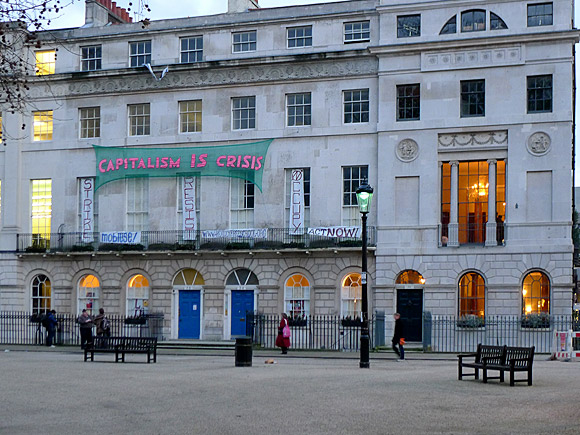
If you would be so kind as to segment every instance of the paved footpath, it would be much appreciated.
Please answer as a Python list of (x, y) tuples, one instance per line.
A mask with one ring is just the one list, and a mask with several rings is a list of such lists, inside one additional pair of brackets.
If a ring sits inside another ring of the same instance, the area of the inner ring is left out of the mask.
[(532, 388), (523, 383), (512, 387), (492, 381), (488, 384), (473, 380), (457, 381), (457, 364), (453, 355), (410, 354), (407, 362), (398, 362), (388, 354), (371, 354), (371, 369), (359, 369), (357, 354), (291, 353), (289, 357), (275, 356), (276, 364), (264, 364), (274, 352), (254, 352), (253, 367), (235, 367), (232, 352), (218, 353), (160, 354), (157, 364), (145, 364), (145, 355), (129, 355), (126, 364), (113, 363), (114, 355), (95, 355), (96, 361), (84, 363), (81, 352), (71, 349), (7, 348), (0, 346), (0, 434), (258, 434), (511, 434), (580, 434), (580, 362), (547, 361), (547, 356), (539, 355), (535, 362)]

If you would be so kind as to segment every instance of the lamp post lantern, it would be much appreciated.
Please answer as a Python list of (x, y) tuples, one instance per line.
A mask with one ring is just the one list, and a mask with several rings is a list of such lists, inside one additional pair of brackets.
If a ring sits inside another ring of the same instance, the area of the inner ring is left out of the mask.
[(360, 343), (360, 368), (370, 368), (369, 354), (370, 350), (369, 339), (368, 310), (367, 279), (367, 217), (370, 207), (373, 194), (373, 188), (365, 181), (356, 191), (357, 200), (362, 222), (362, 260), (361, 289), (362, 293), (361, 302), (362, 319)]

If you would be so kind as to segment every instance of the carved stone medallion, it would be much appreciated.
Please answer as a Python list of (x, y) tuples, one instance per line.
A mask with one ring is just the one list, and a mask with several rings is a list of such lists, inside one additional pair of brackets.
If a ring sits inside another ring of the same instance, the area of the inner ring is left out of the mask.
[(396, 154), (399, 159), (404, 162), (410, 162), (416, 159), (418, 155), (419, 148), (417, 142), (412, 139), (402, 139), (398, 144), (396, 148)]
[(550, 150), (551, 144), (551, 138), (547, 133), (543, 132), (536, 132), (531, 135), (528, 140), (527, 145), (528, 151), (532, 154), (538, 156), (546, 154)]

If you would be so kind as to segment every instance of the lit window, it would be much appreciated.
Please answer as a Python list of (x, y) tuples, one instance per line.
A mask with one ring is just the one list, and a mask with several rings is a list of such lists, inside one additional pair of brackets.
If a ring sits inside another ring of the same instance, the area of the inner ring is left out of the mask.
[(31, 187), (32, 191), (31, 200), (31, 222), (33, 237), (33, 247), (44, 249), (48, 249), (49, 247), (51, 232), (52, 193), (52, 180), (48, 179), (42, 179), (40, 180), (31, 180)]
[(202, 100), (193, 100), (191, 101), (185, 101), (179, 102), (180, 133), (202, 132)]
[(100, 107), (92, 107), (88, 108), (79, 108), (80, 132), (80, 136), (82, 139), (91, 138), (96, 138), (100, 137)]
[(287, 126), (307, 126), (311, 125), (311, 93), (300, 93), (298, 94), (287, 94)]
[(414, 270), (406, 270), (401, 272), (397, 278), (396, 284), (416, 284), (421, 285), (425, 283), (425, 280), (421, 274)]
[(285, 311), (290, 319), (299, 319), (304, 318), (310, 315), (310, 284), (307, 278), (300, 274), (294, 274), (287, 279), (285, 284), (284, 299), (284, 303)]
[(45, 141), (52, 140), (53, 136), (53, 110), (43, 111), (33, 112), (33, 141)]
[(256, 113), (255, 114), (256, 109), (255, 96), (250, 97), (240, 97), (232, 98), (232, 118), (233, 124), (232, 126), (233, 130), (255, 129)]
[(127, 316), (141, 316), (147, 314), (149, 311), (149, 280), (144, 276), (140, 274), (131, 277), (127, 284), (127, 308), (126, 310)]
[(35, 53), (36, 63), (36, 76), (55, 74), (56, 53), (56, 50), (48, 50), (44, 51), (38, 51)]
[(469, 272), (462, 276), (459, 283), (459, 317), (473, 316), (480, 317), (485, 317), (485, 282), (482, 276), (475, 272)]
[(100, 45), (96, 46), (81, 47), (81, 71), (91, 71), (100, 70), (102, 65), (102, 49)]
[(203, 59), (203, 38), (204, 37), (200, 36), (184, 38), (180, 39), (181, 50), (180, 63), (190, 63), (201, 62)]
[(482, 31), (486, 29), (486, 10), (471, 10), (469, 11), (462, 12), (461, 17), (461, 28), (462, 32)]
[(239, 229), (252, 228), (254, 225), (254, 212), (255, 190), (255, 185), (249, 181), (236, 178), (232, 178), (230, 182), (231, 184), (231, 212), (230, 228), (235, 229)]
[(548, 278), (543, 272), (531, 272), (524, 278), (522, 290), (522, 314), (526, 315), (541, 314), (548, 314), (550, 311), (550, 283)]
[(467, 81), (461, 81), (460, 87), (461, 89), (461, 100), (460, 107), (461, 117), (485, 116), (485, 80), (469, 80)]
[(417, 14), (416, 15), (400, 16), (397, 17), (397, 37), (400, 38), (412, 37), (416, 37), (421, 35), (421, 16)]
[(140, 67), (146, 64), (151, 64), (151, 41), (142, 41), (130, 43), (130, 67)]
[(341, 288), (341, 315), (344, 317), (348, 317), (351, 319), (360, 319), (362, 307), (361, 306), (362, 289), (361, 282), (361, 275), (357, 273), (353, 273), (346, 276), (343, 280)]
[(370, 41), (370, 21), (361, 21), (357, 22), (344, 23), (344, 43)]
[(256, 51), (257, 43), (257, 31), (249, 31), (243, 32), (233, 33), (233, 53), (245, 52)]
[(440, 32), (440, 34), (455, 34), (457, 31), (457, 27), (456, 23), (457, 19), (455, 15), (453, 17), (449, 19)]
[(312, 26), (305, 26), (303, 27), (293, 27), (287, 29), (287, 44), (288, 48), (312, 47)]
[(149, 102), (144, 104), (137, 104), (128, 106), (129, 114), (129, 136), (141, 136), (150, 135), (150, 106)]
[(553, 5), (550, 1), (550, 3), (531, 4), (527, 6), (527, 23), (528, 27), (542, 26), (553, 25)]
[(97, 277), (93, 275), (86, 275), (79, 281), (78, 288), (78, 312), (80, 313), (85, 308), (90, 315), (95, 315), (99, 312), (100, 304), (100, 283)]
[(343, 92), (344, 108), (344, 123), (362, 123), (369, 122), (369, 92), (368, 88), (363, 90), (351, 90)]
[(360, 185), (365, 184), (368, 179), (368, 166), (352, 166), (350, 167), (343, 167), (343, 182), (342, 219), (342, 224), (348, 226), (355, 226), (360, 225), (360, 214), (356, 195), (356, 191)]
[(149, 182), (148, 178), (132, 178), (126, 180), (127, 186), (127, 231), (145, 231), (148, 229), (149, 191)]
[[(458, 180), (457, 203), (459, 244), (483, 244), (486, 240), (486, 225), (488, 221), (489, 165), (487, 161), (467, 161), (458, 163)], [(506, 209), (505, 161), (498, 160), (496, 166), (496, 214), (495, 218), (497, 243), (502, 245), (504, 241), (504, 225)], [(450, 162), (443, 162), (442, 167), (441, 194), (441, 211), (442, 237), (449, 238), (448, 227), (450, 220), (451, 205), (451, 166)]]
[(528, 113), (537, 113), (552, 112), (552, 75), (541, 75), (539, 76), (533, 76), (527, 77), (527, 103)]
[(32, 281), (32, 313), (37, 315), (44, 314), (51, 310), (51, 283), (49, 278), (45, 275), (40, 274), (34, 277)]
[(420, 84), (413, 84), (411, 85), (397, 85), (397, 121), (412, 120), (420, 120)]

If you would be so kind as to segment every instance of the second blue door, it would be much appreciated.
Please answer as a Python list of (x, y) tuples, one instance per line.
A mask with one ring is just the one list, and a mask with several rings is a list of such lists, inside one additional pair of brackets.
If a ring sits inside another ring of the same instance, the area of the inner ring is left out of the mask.
[(254, 295), (253, 291), (248, 291), (232, 290), (231, 294), (232, 308), (232, 313), (231, 336), (246, 336), (246, 320), (247, 322), (246, 313), (249, 311), (254, 311)]
[(179, 292), (179, 339), (200, 339), (201, 301), (200, 290), (183, 290)]

